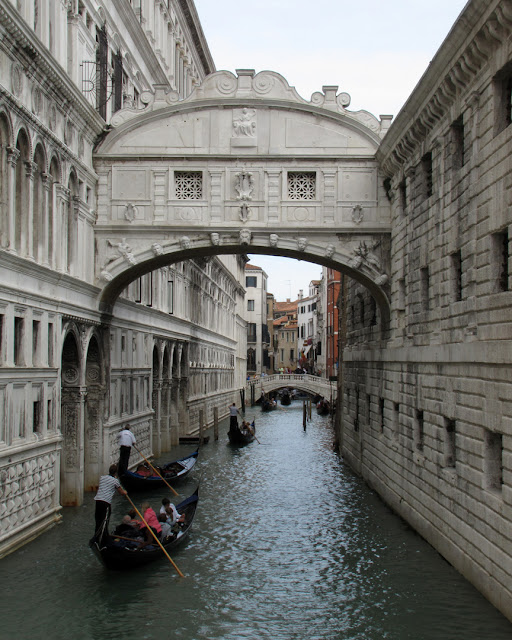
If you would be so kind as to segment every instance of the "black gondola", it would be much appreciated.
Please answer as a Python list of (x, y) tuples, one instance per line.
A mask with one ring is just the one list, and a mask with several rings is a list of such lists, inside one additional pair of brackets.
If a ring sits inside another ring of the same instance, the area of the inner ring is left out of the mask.
[[(88, 544), (105, 568), (116, 570), (126, 570), (136, 568), (166, 556), (160, 546), (155, 542), (141, 548), (141, 541), (131, 540), (124, 537), (118, 537), (111, 535), (106, 535), (100, 542), (93, 538)], [(162, 545), (168, 553), (173, 549), (182, 544), (188, 536), (195, 514), (198, 502), (198, 487), (193, 494), (176, 506), (180, 514), (185, 515), (185, 520), (170, 536), (161, 540)]]
[(318, 402), (316, 407), (317, 409), (317, 413), (320, 415), (328, 415), (330, 411), (330, 404), (327, 400), (323, 399)]
[(231, 444), (240, 446), (241, 445), (249, 444), (251, 442), (255, 439), (255, 424), (254, 419), (251, 424), (249, 429), (242, 428), (238, 423), (236, 427), (231, 428), (228, 432), (228, 437)]
[(272, 410), (276, 409), (277, 405), (275, 399), (267, 399), (261, 402), (261, 410), (264, 412), (272, 411)]
[(291, 404), (291, 396), (288, 390), (284, 390), (281, 394), (280, 400), (281, 404), (286, 406)]
[[(168, 483), (182, 479), (190, 473), (197, 461), (199, 449), (196, 449), (196, 451), (189, 455), (174, 461), (168, 463), (161, 467), (155, 467), (158, 471)], [(149, 468), (149, 475), (144, 475), (138, 472), (126, 471), (121, 478), (121, 482), (126, 489), (132, 491), (149, 490), (166, 486), (164, 481), (161, 477), (157, 475)]]

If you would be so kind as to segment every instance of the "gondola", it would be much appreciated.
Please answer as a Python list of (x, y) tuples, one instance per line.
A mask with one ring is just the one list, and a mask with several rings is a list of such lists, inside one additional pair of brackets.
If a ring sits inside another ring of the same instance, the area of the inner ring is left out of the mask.
[(266, 412), (271, 411), (276, 409), (277, 405), (277, 403), (272, 399), (267, 399), (263, 401), (262, 400), (261, 407), (262, 412)]
[[(182, 479), (190, 473), (197, 461), (199, 449), (196, 449), (196, 451), (189, 455), (174, 461), (168, 463), (161, 467), (155, 467), (167, 482), (171, 482)], [(120, 478), (122, 484), (128, 491), (141, 491), (166, 486), (164, 480), (149, 469), (150, 475), (143, 475), (139, 473), (127, 470)]]
[(236, 428), (231, 428), (228, 432), (228, 436), (230, 444), (239, 446), (251, 443), (255, 438), (255, 424), (254, 419), (250, 426), (250, 429), (242, 429), (238, 423)]
[(288, 390), (284, 390), (281, 394), (280, 401), (283, 406), (287, 406), (291, 404), (291, 396)]
[[(166, 556), (160, 546), (156, 543), (141, 547), (141, 541), (131, 540), (124, 537), (117, 537), (113, 535), (106, 535), (101, 542), (94, 538), (90, 540), (89, 545), (102, 564), (108, 569), (119, 570), (126, 570), (136, 568)], [(189, 534), (195, 514), (198, 502), (198, 494), (199, 486), (194, 493), (176, 506), (179, 513), (185, 516), (185, 520), (170, 536), (161, 540), (162, 545), (168, 553), (185, 541)]]
[(322, 400), (317, 403), (316, 409), (317, 407), (317, 413), (320, 415), (328, 415), (330, 411), (330, 404), (327, 400)]

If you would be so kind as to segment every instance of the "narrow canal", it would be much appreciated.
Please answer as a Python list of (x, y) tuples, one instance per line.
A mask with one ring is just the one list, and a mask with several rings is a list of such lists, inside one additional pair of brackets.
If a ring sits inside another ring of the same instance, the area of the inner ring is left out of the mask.
[[(2, 638), (65, 640), (175, 640), (383, 640), (483, 640), (511, 640), (512, 625), (355, 476), (333, 451), (329, 418), (314, 415), (304, 431), (300, 402), (267, 413), (248, 409), (247, 416), (256, 418), (258, 441), (238, 450), (227, 445), (226, 424), (221, 427), (219, 441), (204, 445), (194, 472), (178, 489), (185, 498), (200, 480), (200, 503), (189, 542), (173, 555), (185, 578), (179, 578), (166, 560), (129, 573), (106, 572), (86, 545), (94, 529), (93, 495), (88, 495), (82, 507), (63, 510), (64, 523), (0, 562)], [(112, 522), (118, 522), (129, 506), (121, 496), (115, 496)], [(157, 508), (163, 495), (132, 495), (138, 505), (148, 496)], [(192, 450), (182, 445), (162, 460), (171, 460)]]

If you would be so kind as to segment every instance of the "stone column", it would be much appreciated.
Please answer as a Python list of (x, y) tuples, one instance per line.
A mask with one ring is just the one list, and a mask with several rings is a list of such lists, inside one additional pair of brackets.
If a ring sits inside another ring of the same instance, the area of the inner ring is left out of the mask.
[(179, 413), (178, 409), (179, 401), (179, 381), (173, 379), (170, 386), (170, 408), (169, 415), (170, 437), (170, 446), (175, 445), (179, 443)]
[(42, 264), (46, 266), (51, 266), (51, 260), (50, 235), (49, 231), (50, 227), (49, 212), (49, 200), (52, 196), (52, 180), (51, 175), (44, 173), (42, 174), (43, 192), (43, 198), (41, 210), (41, 224), (42, 240), (41, 238), (42, 254), (40, 257)]
[(152, 448), (155, 456), (159, 456), (162, 450), (161, 443), (161, 431), (162, 389), (162, 381), (159, 379), (153, 380), (152, 403), (154, 413), (152, 434), (153, 432), (152, 443)]
[[(30, 162), (25, 162), (25, 172), (27, 180), (26, 185), (26, 197), (27, 219), (26, 217), (27, 226), (25, 230), (26, 236), (25, 244), (27, 257), (31, 259), (35, 259), (34, 250), (34, 236), (33, 232), (34, 216), (34, 186), (35, 174), (38, 168), (37, 164)], [(22, 230), (22, 238), (23, 236), (23, 228)]]
[(54, 227), (55, 231), (55, 237), (54, 241), (55, 247), (55, 266), (57, 270), (65, 272), (67, 268), (67, 229), (68, 225), (67, 216), (67, 209), (70, 195), (70, 191), (61, 184), (55, 184), (55, 205), (54, 222), (56, 223)]

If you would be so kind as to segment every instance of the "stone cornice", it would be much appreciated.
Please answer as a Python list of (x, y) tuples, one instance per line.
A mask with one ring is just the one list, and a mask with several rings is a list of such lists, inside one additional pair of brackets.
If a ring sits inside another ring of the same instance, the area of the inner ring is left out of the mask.
[(202, 66), (205, 77), (215, 71), (215, 65), (206, 41), (194, 3), (189, 0), (177, 0), (177, 4), (181, 10), (188, 28), (190, 32), (191, 38)]
[(91, 105), (87, 101), (62, 68), (51, 55), (8, 0), (0, 0), (0, 33), (3, 37), (5, 47), (5, 40), (12, 42), (13, 47), (24, 67), (25, 71), (29, 77), (36, 77), (42, 86), (51, 86), (56, 95), (65, 101), (67, 110), (73, 110), (99, 135), (105, 126), (105, 122)]
[(405, 162), (419, 149), (421, 144), (432, 131), (437, 122), (441, 121), (457, 98), (476, 77), (480, 70), (490, 57), (494, 49), (500, 46), (510, 33), (512, 25), (512, 0), (493, 0), (484, 3), (474, 0), (466, 6), (420, 80), (417, 86), (399, 113), (389, 129), (377, 153), (377, 157), (385, 173), (390, 176), (398, 172)]

